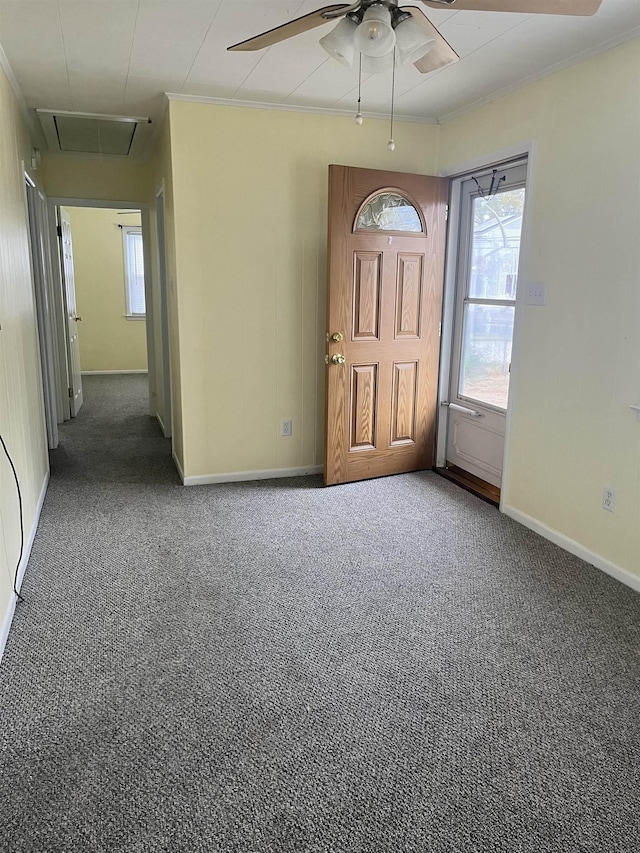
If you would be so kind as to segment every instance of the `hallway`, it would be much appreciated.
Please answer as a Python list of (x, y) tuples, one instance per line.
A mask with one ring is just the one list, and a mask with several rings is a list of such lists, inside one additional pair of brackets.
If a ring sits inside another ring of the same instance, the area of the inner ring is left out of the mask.
[(635, 853), (640, 845), (637, 816), (640, 596), (500, 514), (493, 508), (428, 471), (323, 490), (319, 477), (182, 488), (157, 423), (146, 414), (145, 376), (85, 377), (85, 404), (77, 419), (64, 426), (32, 555), (0, 672), (2, 758), (0, 770), (0, 846), (12, 853), (495, 853)]
[[(69, 486), (80, 487), (100, 482), (116, 484), (141, 483), (163, 485), (178, 485), (179, 481), (171, 458), (170, 442), (162, 437), (157, 421), (147, 414), (148, 382), (146, 374), (123, 375), (83, 375), (84, 403), (79, 416), (60, 427), (60, 444), (56, 450), (50, 451), (51, 479), (48, 500), (51, 500), (51, 488), (67, 491)], [(91, 502), (91, 491), (85, 497)]]

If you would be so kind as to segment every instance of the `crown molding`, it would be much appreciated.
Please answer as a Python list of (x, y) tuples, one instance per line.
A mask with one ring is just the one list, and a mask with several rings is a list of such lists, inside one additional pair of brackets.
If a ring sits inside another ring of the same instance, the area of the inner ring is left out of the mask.
[[(28, 138), (30, 145), (34, 147), (42, 147), (40, 136), (44, 142), (44, 138), (39, 130), (39, 126), (34, 111), (29, 108), (14, 74), (8, 59), (1, 44), (0, 45), (0, 66), (5, 74), (16, 99), (23, 122), (25, 132)], [(25, 164), (26, 169), (30, 174), (32, 171), (30, 164)]]
[(506, 86), (463, 107), (445, 114), (438, 118), (438, 124), (445, 124), (494, 101), (499, 98), (517, 91), (554, 74), (615, 48), (627, 42), (640, 37), (640, 25), (597, 45), (565, 59), (510, 85)]
[(8, 59), (0, 43), (0, 66), (4, 72), (14, 93), (19, 103), (22, 110), (25, 114), (28, 112), (28, 108), (14, 74)]
[[(165, 95), (169, 101), (182, 101), (215, 105), (221, 106), (303, 113), (353, 118), (355, 112), (351, 110), (344, 110), (289, 104), (279, 104), (267, 102), (260, 102), (236, 99), (229, 99), (165, 92)], [(433, 118), (406, 115), (394, 113), (394, 121), (435, 125), (439, 122)], [(362, 114), (365, 118), (389, 121), (389, 113), (371, 113), (363, 112)]]

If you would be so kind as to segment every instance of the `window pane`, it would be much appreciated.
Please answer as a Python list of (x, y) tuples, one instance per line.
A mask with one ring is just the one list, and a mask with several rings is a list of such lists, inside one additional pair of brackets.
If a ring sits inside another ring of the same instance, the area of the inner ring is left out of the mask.
[(473, 229), (471, 251), (471, 266), (468, 296), (474, 298), (515, 299), (525, 190), (521, 188), (497, 194), (489, 199), (477, 197), (473, 200)]
[(140, 232), (128, 231), (126, 235), (126, 252), (128, 304), (128, 314), (145, 314), (144, 271), (142, 236)]
[(380, 230), (410, 232), (422, 232), (422, 225), (420, 217), (416, 209), (408, 200), (396, 193), (381, 193), (369, 201), (362, 210), (358, 218), (356, 228), (360, 230)]
[(515, 309), (511, 306), (496, 306), (472, 303), (465, 305), (460, 383), (459, 391), (460, 395), (504, 409), (507, 407), (509, 384), (509, 370)]

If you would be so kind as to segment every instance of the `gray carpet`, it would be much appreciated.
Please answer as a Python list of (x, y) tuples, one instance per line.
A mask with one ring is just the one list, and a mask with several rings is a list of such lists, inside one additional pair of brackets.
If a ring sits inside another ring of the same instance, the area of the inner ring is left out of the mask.
[(227, 853), (629, 853), (638, 852), (640, 596), (511, 521), (483, 502), (429, 472), (323, 490), (318, 477), (183, 489), (155, 422), (145, 415), (143, 377), (86, 377), (86, 403), (78, 418), (63, 428), (61, 446), (52, 456), (52, 478), (19, 605), (0, 672), (2, 758), (0, 812), (1, 850)]

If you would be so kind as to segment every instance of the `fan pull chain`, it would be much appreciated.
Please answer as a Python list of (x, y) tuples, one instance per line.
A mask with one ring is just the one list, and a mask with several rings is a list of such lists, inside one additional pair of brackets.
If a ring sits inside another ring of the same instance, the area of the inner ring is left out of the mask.
[(389, 151), (395, 151), (395, 143), (393, 137), (394, 115), (395, 78), (396, 58), (396, 49), (394, 46), (393, 55), (392, 82), (391, 105), (390, 128), (390, 138), (387, 145)]
[(359, 57), (359, 67), (358, 90), (357, 113), (355, 117), (355, 122), (358, 126), (363, 124), (363, 117), (361, 111), (361, 93), (362, 71), (362, 55), (360, 52)]

